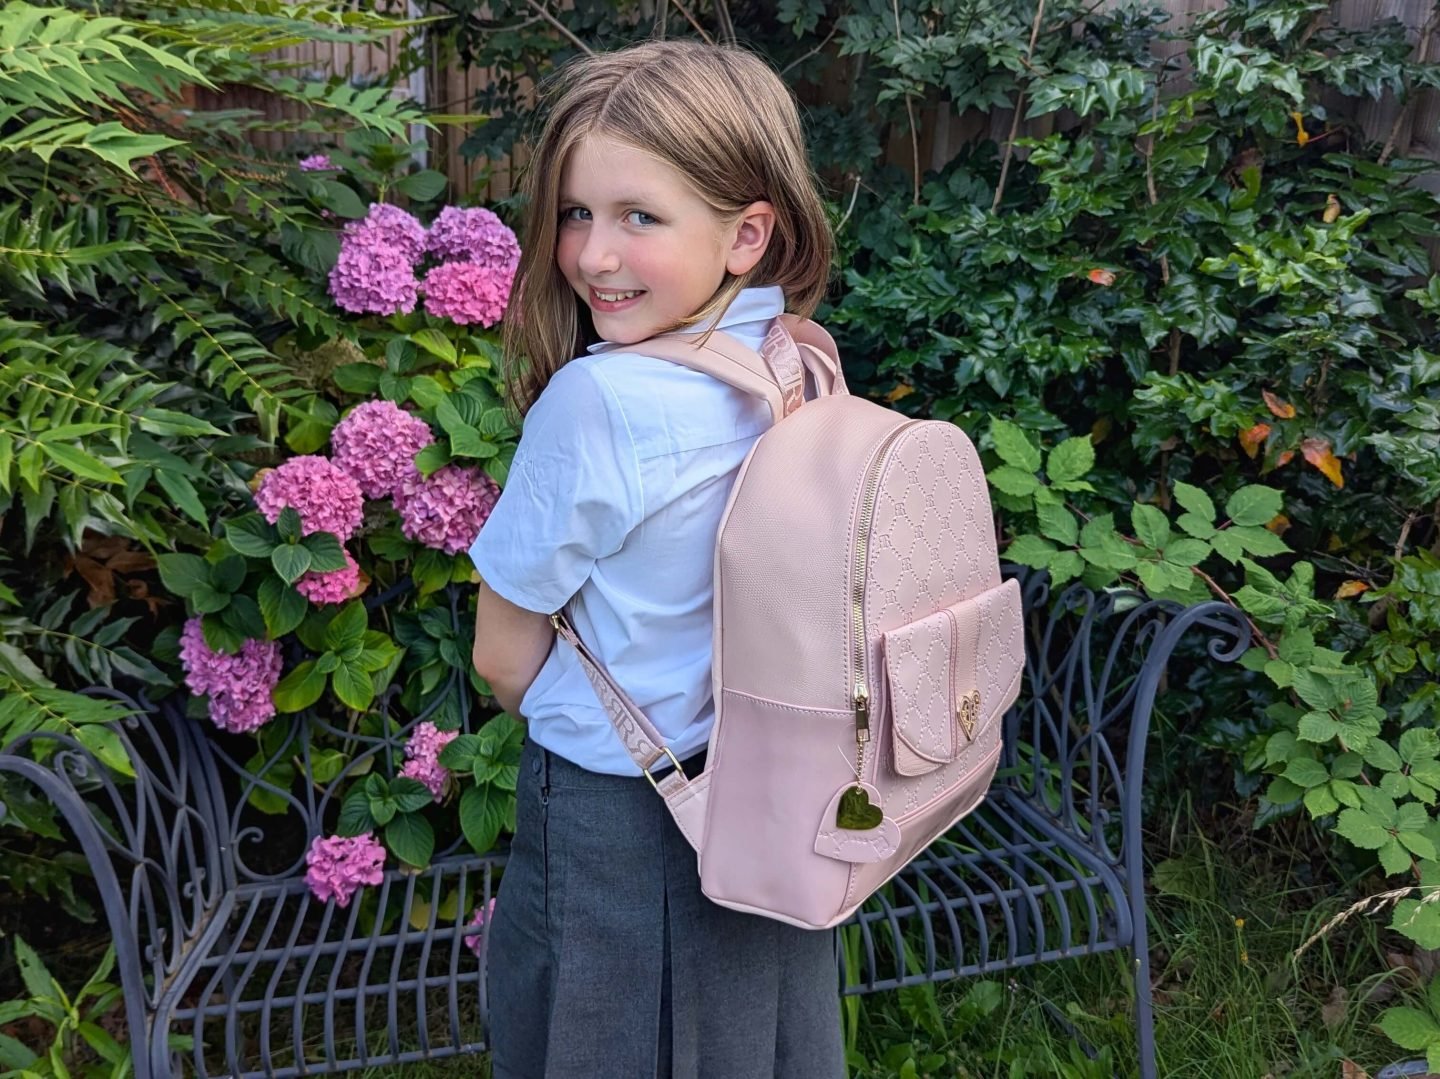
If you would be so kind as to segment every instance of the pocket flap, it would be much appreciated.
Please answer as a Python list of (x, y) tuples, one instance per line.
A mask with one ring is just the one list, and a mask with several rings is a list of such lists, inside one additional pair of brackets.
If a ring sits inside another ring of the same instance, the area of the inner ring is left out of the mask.
[(1024, 655), (1020, 588), (1013, 580), (883, 635), (893, 762), (897, 773), (908, 776), (922, 775), (953, 761), (1016, 700)]

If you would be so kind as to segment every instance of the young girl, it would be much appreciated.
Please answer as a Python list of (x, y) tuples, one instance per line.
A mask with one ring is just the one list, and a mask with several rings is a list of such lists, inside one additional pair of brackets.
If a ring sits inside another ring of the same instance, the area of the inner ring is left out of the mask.
[(719, 907), (701, 895), (695, 854), (622, 745), (570, 646), (556, 640), (547, 616), (565, 606), (580, 637), (662, 733), (689, 776), (699, 774), (712, 725), (712, 571), (718, 525), (736, 472), (755, 440), (771, 423), (767, 405), (706, 375), (626, 349), (660, 333), (723, 331), (758, 350), (773, 320), (786, 309), (809, 316), (824, 292), (832, 244), (791, 95), (772, 69), (745, 51), (680, 42), (652, 42), (576, 61), (561, 71), (525, 186), (530, 214), (504, 339), (509, 387), (526, 420), (508, 484), (470, 553), (481, 577), (473, 660), (503, 706), (527, 720), (514, 842), (488, 940), (488, 995), (495, 1079), (838, 1079), (844, 1074), (834, 936)]

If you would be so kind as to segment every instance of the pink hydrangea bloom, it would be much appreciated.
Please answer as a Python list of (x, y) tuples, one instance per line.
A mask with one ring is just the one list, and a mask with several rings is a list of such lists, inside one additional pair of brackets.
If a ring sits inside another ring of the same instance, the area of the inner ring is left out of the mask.
[(337, 465), (355, 479), (364, 495), (370, 498), (390, 497), (403, 473), (412, 469), (415, 455), (434, 440), (430, 427), (421, 419), (403, 410), (390, 400), (376, 400), (363, 403), (347, 414), (334, 429), (331, 436), (332, 458)]
[(372, 203), (365, 218), (348, 223), (343, 229), (342, 250), (364, 247), (390, 250), (397, 253), (413, 266), (424, 255), (426, 244), (426, 230), (414, 216), (397, 206), (381, 203)]
[[(488, 903), (475, 909), (469, 922), (466, 923), (466, 927), (480, 929), (493, 919), (496, 897), (492, 897)], [(463, 938), (465, 943), (478, 958), (480, 956), (483, 938), (483, 933), (468, 934)]]
[(488, 209), (446, 206), (432, 222), (427, 239), (427, 248), (430, 254), (442, 260), (463, 261), (512, 272), (518, 267), (521, 252), (515, 233)]
[(514, 274), (511, 268), (486, 266), (479, 263), (458, 261), (442, 263), (428, 271), (423, 283), (425, 311), (432, 316), (447, 318), (461, 325), (476, 323), (489, 327), (500, 320), (508, 305)]
[(314, 604), (330, 604), (343, 602), (355, 596), (359, 590), (360, 574), (358, 565), (349, 552), (345, 550), (346, 567), (340, 570), (320, 572), (308, 571), (295, 582), (295, 588)]
[(298, 163), (299, 169), (303, 171), (320, 171), (331, 170), (335, 168), (329, 156), (320, 152), (303, 158)]
[(442, 731), (430, 722), (426, 721), (417, 724), (413, 730), (405, 748), (406, 761), (399, 775), (420, 781), (432, 794), (436, 802), (441, 801), (450, 776), (449, 771), (437, 761), (441, 750), (458, 736), (459, 731)]
[(196, 696), (209, 695), (210, 718), (219, 728), (235, 733), (245, 733), (258, 729), (275, 716), (276, 710), (271, 693), (280, 676), (282, 663), (279, 643), (252, 639), (244, 642), (239, 653), (230, 655), (213, 651), (204, 640), (201, 616), (194, 616), (185, 623), (180, 638), (180, 656), (189, 690)]
[(315, 837), (306, 853), (307, 871), (305, 880), (316, 899), (324, 903), (333, 898), (339, 907), (346, 907), (356, 892), (364, 885), (374, 886), (382, 883), (385, 850), (382, 844), (369, 832), (353, 837)]
[(290, 458), (264, 476), (255, 494), (255, 504), (267, 521), (274, 525), (285, 506), (294, 507), (301, 519), (303, 536), (322, 531), (333, 533), (343, 542), (349, 539), (359, 526), (363, 516), (363, 495), (355, 480), (329, 459), (315, 455), (304, 455)]
[(342, 246), (341, 253), (329, 276), (329, 292), (339, 307), (352, 313), (388, 315), (413, 312), (418, 301), (418, 286), (412, 263), (392, 248), (359, 246), (349, 248)]
[(394, 503), (400, 515), (402, 532), (408, 538), (451, 554), (466, 550), (479, 533), (501, 492), (493, 480), (478, 469), (449, 464), (425, 478), (415, 468), (403, 476), (394, 493)]

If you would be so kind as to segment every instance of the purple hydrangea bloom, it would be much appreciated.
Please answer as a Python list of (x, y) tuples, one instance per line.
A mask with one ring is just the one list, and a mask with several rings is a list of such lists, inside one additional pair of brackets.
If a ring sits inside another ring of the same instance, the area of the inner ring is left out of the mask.
[(329, 157), (321, 152), (301, 158), (298, 164), (299, 169), (303, 171), (319, 171), (332, 170), (336, 168)]
[(416, 468), (402, 478), (394, 493), (394, 503), (400, 515), (402, 532), (408, 538), (451, 554), (466, 550), (481, 530), (499, 495), (499, 488), (492, 479), (479, 470), (450, 464), (423, 478)]
[(438, 760), (441, 750), (458, 736), (459, 731), (442, 731), (429, 721), (424, 721), (415, 726), (405, 748), (406, 761), (399, 775), (420, 781), (432, 794), (436, 803), (442, 800), (451, 773)]
[[(496, 902), (496, 897), (492, 897), (488, 903), (475, 909), (469, 922), (466, 923), (466, 927), (480, 929), (493, 919)], [(483, 933), (467, 934), (463, 939), (465, 943), (478, 958), (481, 952)]]
[(415, 455), (434, 440), (430, 427), (422, 420), (387, 400), (376, 400), (357, 405), (334, 429), (331, 436), (332, 458), (337, 465), (355, 479), (365, 496), (371, 498), (390, 497), (404, 472), (412, 469)]
[(295, 588), (314, 604), (330, 604), (343, 602), (355, 596), (360, 589), (360, 574), (358, 565), (347, 550), (344, 554), (347, 565), (343, 569), (323, 572), (307, 571), (295, 583)]
[(356, 481), (329, 459), (315, 455), (303, 455), (288, 459), (265, 475), (255, 493), (256, 505), (267, 521), (274, 525), (285, 506), (294, 507), (301, 519), (303, 536), (322, 531), (334, 534), (343, 542), (349, 539), (362, 522), (364, 498)]
[(427, 247), (430, 254), (442, 260), (465, 261), (514, 273), (520, 258), (520, 247), (513, 231), (488, 209), (446, 206), (432, 222), (428, 235)]
[(341, 253), (329, 276), (329, 291), (338, 306), (353, 313), (388, 315), (413, 312), (418, 301), (418, 286), (412, 263), (395, 249), (360, 245), (347, 247), (342, 244)]
[(185, 623), (180, 638), (180, 656), (188, 687), (194, 696), (209, 695), (210, 718), (219, 728), (235, 733), (245, 733), (258, 729), (275, 716), (276, 710), (271, 694), (280, 677), (282, 661), (278, 642), (251, 639), (244, 642), (239, 653), (230, 655), (213, 651), (204, 640), (201, 616), (194, 616)]
[(355, 837), (315, 837), (306, 853), (307, 871), (305, 880), (316, 899), (324, 903), (333, 898), (339, 907), (346, 907), (355, 893), (363, 886), (381, 884), (386, 850), (369, 832)]
[(494, 325), (504, 314), (509, 301), (514, 275), (513, 269), (487, 266), (472, 262), (445, 262), (431, 269), (424, 278), (425, 311), (432, 316), (446, 318), (462, 325), (478, 323), (486, 327)]

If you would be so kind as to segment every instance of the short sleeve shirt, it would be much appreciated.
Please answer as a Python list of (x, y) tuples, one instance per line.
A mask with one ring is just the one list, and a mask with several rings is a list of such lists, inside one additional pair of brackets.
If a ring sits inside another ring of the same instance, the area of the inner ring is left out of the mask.
[[(529, 412), (504, 491), (469, 552), (480, 575), (497, 594), (522, 608), (549, 614), (570, 603), (575, 629), (682, 759), (705, 746), (715, 717), (711, 690), (713, 574), (716, 533), (735, 477), (752, 444), (771, 423), (767, 404), (704, 374), (603, 342), (559, 369)], [(639, 775), (570, 647), (558, 641), (520, 705), (530, 739), (592, 772)], [(756, 350), (785, 303), (780, 287), (744, 289), (717, 326)]]

